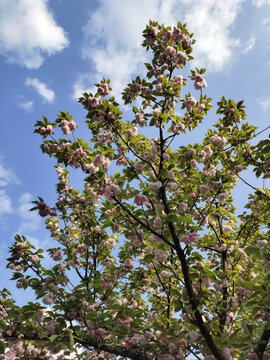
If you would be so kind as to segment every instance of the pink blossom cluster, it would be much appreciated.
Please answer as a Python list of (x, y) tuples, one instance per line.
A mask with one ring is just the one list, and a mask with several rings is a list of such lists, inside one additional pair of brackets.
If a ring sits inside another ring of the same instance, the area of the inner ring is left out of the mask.
[(154, 219), (154, 226), (157, 228), (161, 228), (163, 225), (162, 219), (158, 216)]
[(196, 233), (191, 233), (187, 235), (182, 235), (180, 239), (180, 242), (182, 242), (186, 244), (187, 245), (196, 245), (197, 243), (198, 238), (198, 234)]
[(162, 186), (162, 185), (161, 181), (156, 181), (154, 182), (149, 182), (149, 186), (154, 190), (157, 190), (161, 188)]
[(58, 250), (53, 254), (52, 259), (55, 261), (59, 261), (63, 259), (63, 255), (61, 251), (59, 250)]
[(180, 202), (179, 205), (179, 210), (182, 212), (184, 212), (187, 208), (188, 205), (184, 202)]
[(169, 257), (170, 254), (168, 250), (164, 251), (160, 249), (156, 249), (158, 250), (155, 250), (155, 260), (161, 262), (165, 260)]
[[(98, 88), (98, 92), (103, 95), (109, 95), (110, 93), (109, 87), (107, 83), (102, 83)], [(88, 99), (88, 103), (89, 105), (89, 101)]]
[(192, 109), (197, 103), (196, 99), (193, 97), (191, 96), (187, 98), (188, 99), (184, 101), (184, 105), (186, 106), (187, 111), (191, 111)]
[(142, 85), (137, 83), (134, 83), (130, 85), (127, 90), (128, 91), (129, 99), (131, 100), (135, 98), (142, 89)]
[(57, 297), (55, 294), (51, 293), (48, 293), (50, 294), (44, 296), (42, 300), (45, 305), (50, 305), (54, 303), (56, 301)]
[(134, 164), (134, 168), (139, 171), (142, 171), (144, 169), (145, 165), (143, 162), (135, 162)]
[(150, 31), (149, 29), (147, 36), (146, 34), (146, 40), (149, 45), (152, 45), (156, 40), (156, 38), (158, 34), (158, 29), (155, 27), (151, 27)]
[(105, 194), (108, 199), (111, 200), (113, 199), (112, 196), (116, 196), (120, 194), (121, 192), (121, 190), (119, 186), (115, 184), (114, 185), (113, 183), (108, 186), (106, 186), (105, 190)]
[(199, 190), (200, 188), (200, 193), (203, 195), (207, 194), (209, 191), (209, 186), (205, 185), (200, 185)]
[(171, 79), (174, 84), (174, 85), (178, 85), (182, 86), (184, 82), (183, 80), (183, 76), (181, 75), (176, 75), (171, 78), (173, 79)]
[(13, 360), (18, 358), (25, 358), (23, 359), (33, 358), (37, 359), (38, 358), (42, 358), (47, 355), (49, 354), (48, 348), (46, 347), (43, 348), (35, 347), (33, 343), (28, 341), (27, 343), (21, 341), (22, 337), (20, 337), (19, 340), (8, 341), (8, 349), (5, 353), (5, 360)]
[(44, 138), (53, 133), (53, 129), (52, 125), (47, 125), (46, 127), (42, 127), (40, 130), (40, 133)]
[(62, 120), (61, 123), (61, 128), (64, 134), (67, 135), (71, 133), (71, 131), (75, 130), (76, 126), (77, 126), (75, 122), (72, 120), (73, 121)]
[(42, 202), (39, 202), (37, 206), (39, 211), (39, 215), (43, 217), (46, 217), (48, 215), (52, 216), (56, 216), (57, 214), (56, 212), (51, 210), (49, 206), (45, 203), (41, 201)]
[(134, 199), (135, 204), (139, 206), (140, 206), (148, 202), (148, 200), (147, 196), (139, 194), (137, 194)]
[(211, 144), (218, 147), (218, 149), (222, 150), (224, 145), (226, 142), (226, 141), (225, 137), (222, 137), (222, 138), (216, 134), (213, 134), (215, 135), (211, 136), (209, 140), (210, 144)]
[(98, 105), (99, 103), (99, 99), (96, 97), (90, 97), (92, 96), (88, 97), (88, 106), (89, 110), (95, 109)]
[(180, 135), (183, 130), (185, 129), (185, 125), (184, 124), (180, 122), (181, 123), (179, 123), (176, 125), (172, 125), (171, 128), (173, 134)]
[(206, 88), (207, 86), (207, 84), (205, 80), (204, 75), (200, 74), (195, 74), (197, 75), (193, 76), (194, 84), (194, 88), (197, 90), (201, 90), (202, 88)]
[(146, 123), (144, 117), (143, 113), (136, 113), (135, 116), (136, 120), (138, 123), (140, 127), (144, 127)]

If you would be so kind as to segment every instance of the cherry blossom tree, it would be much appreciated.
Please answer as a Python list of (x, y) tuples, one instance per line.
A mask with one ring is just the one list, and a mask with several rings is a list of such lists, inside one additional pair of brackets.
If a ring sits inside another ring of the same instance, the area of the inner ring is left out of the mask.
[[(7, 266), (14, 271), (13, 276), (18, 288), (33, 290), (35, 300), (24, 306), (17, 306), (7, 288), (1, 292), (1, 334), (0, 345), (3, 359), (106, 359), (161, 360), (190, 359), (213, 360), (235, 359), (270, 360), (270, 254), (269, 249), (270, 191), (252, 186), (240, 172), (252, 168), (258, 178), (268, 178), (270, 167), (270, 139), (256, 141), (256, 137), (266, 129), (260, 131), (246, 122), (243, 101), (236, 102), (223, 98), (218, 103), (217, 122), (209, 129), (202, 142), (183, 146), (180, 140), (197, 128), (211, 109), (211, 99), (206, 96), (205, 69), (190, 70), (190, 77), (185, 78), (183, 69), (192, 58), (193, 37), (181, 23), (172, 28), (151, 21), (143, 33), (144, 40), (142, 46), (153, 54), (151, 63), (146, 63), (147, 74), (143, 79), (138, 76), (123, 90), (122, 99), (126, 105), (133, 104), (131, 120), (124, 120), (119, 105), (111, 94), (110, 81), (103, 79), (96, 87), (96, 93), (84, 93), (79, 101), (86, 110), (86, 123), (90, 131), (91, 146), (76, 136), (77, 126), (69, 112), (61, 112), (53, 123), (47, 120), (37, 121), (35, 132), (43, 136), (42, 151), (55, 159), (58, 177), (56, 205), (50, 206), (41, 198), (34, 202), (34, 207), (44, 219), (55, 245), (46, 252), (36, 248), (23, 236), (17, 235), (11, 248)], [(241, 215), (236, 215), (236, 206), (231, 194), (239, 180), (245, 182), (251, 193), (246, 199), (246, 205)], [(69, 172), (75, 169), (85, 173), (83, 190), (79, 191), (70, 185)], [(182, 94), (188, 81), (194, 84), (194, 97), (190, 93)], [(150, 133), (157, 137), (149, 138)]]

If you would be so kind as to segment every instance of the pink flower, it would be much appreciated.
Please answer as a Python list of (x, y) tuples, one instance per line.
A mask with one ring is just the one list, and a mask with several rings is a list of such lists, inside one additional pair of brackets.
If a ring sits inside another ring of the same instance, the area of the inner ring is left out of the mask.
[(139, 171), (143, 170), (144, 166), (144, 164), (139, 162), (135, 162), (137, 163), (134, 163), (134, 168)]
[(228, 195), (228, 193), (226, 192), (222, 193), (221, 192), (218, 196), (220, 202), (224, 202)]
[(188, 156), (192, 156), (196, 154), (196, 150), (193, 148), (189, 148), (186, 153), (185, 155)]
[(63, 258), (62, 252), (58, 250), (58, 251), (55, 252), (52, 257), (53, 260), (56, 261), (62, 260)]
[(193, 78), (193, 80), (195, 80), (194, 84), (194, 88), (197, 90), (201, 90), (201, 89), (206, 87), (207, 85), (207, 84), (205, 80), (204, 75), (200, 74), (196, 74)]
[(146, 97), (150, 97), (152, 94), (152, 89), (148, 88), (145, 88), (143, 89), (143, 93)]
[(186, 347), (187, 345), (187, 341), (185, 339), (181, 339), (176, 342), (177, 346), (181, 346)]
[(99, 103), (99, 99), (95, 97), (88, 97), (88, 107), (90, 110), (95, 108), (97, 107)]
[(182, 212), (186, 210), (187, 206), (187, 204), (183, 202), (182, 201), (179, 205), (179, 210)]
[(45, 295), (42, 300), (43, 300), (43, 303), (47, 305), (51, 305), (55, 301), (54, 296), (53, 294), (47, 294), (49, 295)]
[(163, 223), (162, 224), (162, 219), (158, 216), (157, 216), (154, 221), (154, 226), (157, 228), (161, 228)]
[(70, 127), (69, 126), (69, 122), (66, 120), (62, 120), (61, 124), (61, 128), (64, 134), (66, 135), (71, 133)]
[(206, 147), (205, 145), (205, 150), (208, 156), (211, 156), (213, 152), (212, 151), (211, 147), (207, 145)]
[(134, 266), (134, 265), (131, 259), (126, 259), (124, 263), (126, 267), (133, 268)]
[(242, 171), (243, 170), (243, 166), (241, 165), (236, 165), (235, 167), (235, 171), (238, 172)]
[(109, 87), (107, 83), (102, 83), (98, 88), (98, 92), (103, 95), (109, 95), (110, 93)]
[(188, 56), (186, 55), (187, 54), (181, 51), (180, 51), (176, 53), (174, 57), (176, 64), (180, 66), (181, 65), (188, 59)]
[(97, 154), (94, 160), (94, 162), (93, 162), (95, 167), (99, 167), (100, 165), (104, 165), (105, 161), (105, 156), (101, 154), (98, 155)]
[(187, 245), (188, 245), (190, 241), (189, 240), (188, 235), (182, 235), (180, 239), (180, 242), (182, 242), (186, 244)]
[(198, 163), (195, 159), (191, 159), (190, 163), (191, 165), (191, 167), (196, 168), (198, 164)]
[(70, 121), (68, 125), (69, 125), (70, 130), (75, 130), (76, 126), (77, 126), (75, 122), (73, 120), (71, 121)]
[(169, 254), (169, 252), (168, 251), (164, 251), (159, 249), (160, 250), (155, 250), (155, 260), (160, 261), (162, 261), (168, 258)]
[(39, 255), (34, 254), (36, 255), (33, 255), (30, 259), (30, 260), (32, 263), (36, 263), (40, 261), (40, 260), (38, 256)]
[(66, 264), (60, 264), (59, 270), (62, 272), (64, 272), (66, 269)]
[(94, 164), (87, 164), (85, 163), (83, 164), (83, 168), (85, 171), (89, 171), (91, 175), (92, 174), (95, 174), (98, 170), (99, 169), (95, 167)]
[(194, 342), (198, 339), (199, 335), (197, 331), (193, 330), (192, 330), (188, 332), (188, 336), (191, 341)]
[(251, 360), (258, 360), (259, 359), (256, 353), (251, 353), (253, 354), (249, 355), (248, 359)]
[(167, 278), (171, 276), (172, 274), (172, 272), (167, 269), (166, 270), (162, 270), (160, 273), (161, 276)]
[(135, 204), (139, 206), (142, 205), (148, 201), (147, 197), (144, 195), (137, 194), (134, 199)]
[(43, 217), (44, 217), (50, 214), (50, 207), (45, 203), (44, 202), (40, 202), (37, 206), (39, 210), (39, 215)]
[(268, 271), (270, 271), (270, 260), (266, 258), (265, 257), (264, 262), (265, 266)]
[(115, 195), (119, 195), (121, 192), (121, 190), (119, 186), (115, 184), (111, 184), (109, 188), (110, 191)]
[(233, 229), (232, 228), (230, 225), (226, 225), (226, 224), (222, 226), (223, 232), (226, 233), (232, 232)]
[(149, 185), (153, 190), (157, 190), (162, 187), (162, 183), (159, 181), (155, 181), (157, 182), (150, 182)]
[(161, 109), (157, 107), (157, 109), (156, 107), (153, 111), (153, 115), (156, 115), (160, 113), (161, 111)]
[(200, 188), (200, 192), (203, 196), (204, 195), (209, 191), (209, 187), (206, 185), (201, 185)]
[(196, 99), (193, 97), (188, 97), (186, 101), (184, 101), (184, 102), (185, 107), (186, 105), (187, 111), (191, 111), (192, 109), (197, 103)]
[(172, 79), (172, 82), (176, 85), (178, 85), (182, 86), (183, 84), (183, 76), (179, 75), (174, 75), (176, 76), (172, 77), (171, 81)]
[(211, 285), (211, 281), (210, 278), (206, 277), (208, 278), (203, 278), (202, 280), (204, 284), (207, 288)]
[(48, 127), (47, 125), (45, 129), (43, 126), (40, 130), (40, 133), (44, 138), (49, 135), (53, 133), (53, 130), (52, 125), (48, 125)]

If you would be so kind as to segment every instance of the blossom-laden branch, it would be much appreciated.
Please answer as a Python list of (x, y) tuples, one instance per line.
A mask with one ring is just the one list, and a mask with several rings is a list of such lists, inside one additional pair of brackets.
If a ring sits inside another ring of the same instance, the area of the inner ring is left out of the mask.
[[(144, 39), (143, 46), (154, 54), (151, 63), (146, 63), (146, 78), (136, 77), (123, 92), (122, 100), (127, 105), (134, 103), (131, 120), (123, 120), (119, 105), (111, 94), (110, 81), (104, 79), (98, 84), (96, 93), (84, 93), (79, 101), (87, 111), (86, 123), (91, 133), (93, 146), (76, 137), (77, 125), (68, 111), (61, 112), (55, 121), (51, 122), (45, 117), (36, 123), (35, 132), (43, 136), (42, 151), (57, 160), (58, 183), (56, 187), (58, 195), (55, 205), (51, 207), (41, 198), (34, 202), (34, 208), (45, 221), (54, 245), (46, 253), (41, 249), (36, 249), (25, 237), (17, 235), (11, 248), (7, 266), (11, 270), (18, 289), (33, 289), (35, 301), (21, 307), (15, 305), (7, 289), (2, 290), (0, 324), (1, 328), (0, 351), (10, 358), (23, 359), (29, 358), (67, 360), (73, 355), (82, 360), (114, 359), (167, 360), (187, 359), (190, 354), (200, 360), (270, 359), (269, 338), (269, 282), (270, 278), (269, 223), (269, 190), (250, 185), (240, 172), (253, 168), (257, 177), (269, 178), (269, 140), (265, 139), (254, 145), (254, 139), (267, 129), (256, 132), (256, 128), (246, 122), (243, 101), (236, 103), (223, 97), (218, 104), (219, 119), (200, 144), (179, 145), (180, 139), (200, 125), (211, 108), (211, 99), (204, 94), (206, 86), (205, 69), (191, 70), (189, 79), (184, 79), (182, 70), (192, 58), (193, 37), (181, 23), (172, 29), (151, 21), (143, 33)], [(238, 217), (232, 195), (238, 179), (244, 181), (254, 192), (248, 197), (244, 211)], [(70, 184), (68, 169), (81, 169), (86, 177), (82, 191), (75, 190)], [(193, 82), (195, 94), (182, 94), (184, 87), (189, 80)], [(140, 128), (150, 127), (154, 137), (150, 138)], [(64, 137), (56, 136), (59, 128)]]

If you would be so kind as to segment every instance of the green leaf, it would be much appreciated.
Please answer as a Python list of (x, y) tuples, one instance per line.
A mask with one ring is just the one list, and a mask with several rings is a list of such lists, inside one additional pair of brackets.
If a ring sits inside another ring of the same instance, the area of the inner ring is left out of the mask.
[(58, 334), (54, 334), (52, 335), (51, 335), (49, 339), (51, 339), (49, 340), (53, 342), (58, 336), (59, 338), (59, 335)]

